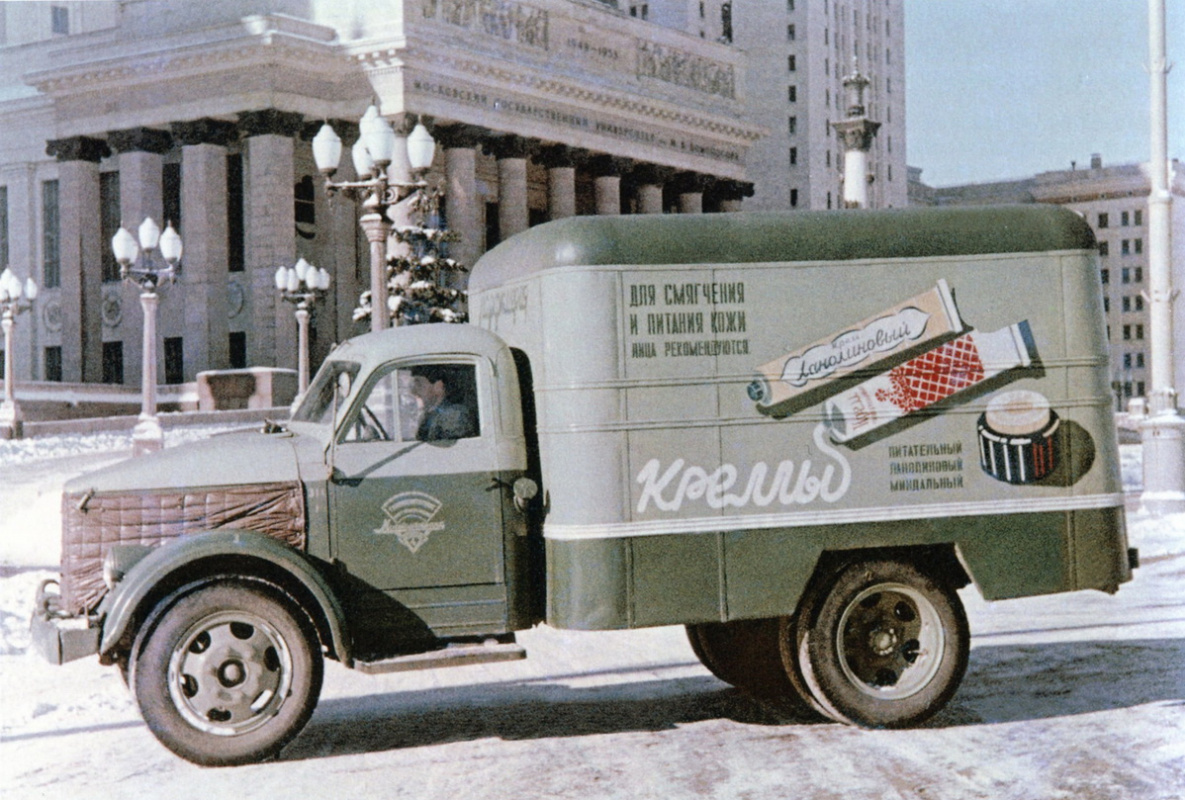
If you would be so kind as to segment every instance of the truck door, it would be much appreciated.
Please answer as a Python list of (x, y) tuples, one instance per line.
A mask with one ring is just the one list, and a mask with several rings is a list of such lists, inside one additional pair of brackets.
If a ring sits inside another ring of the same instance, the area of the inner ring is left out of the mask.
[(503, 583), (503, 492), (494, 479), (498, 474), (496, 427), (490, 413), (482, 414), (482, 396), (490, 391), (489, 363), (479, 359), (424, 362), (400, 361), (376, 370), (361, 391), (338, 433), (330, 491), (334, 554), (349, 574), (374, 589), (393, 590)]

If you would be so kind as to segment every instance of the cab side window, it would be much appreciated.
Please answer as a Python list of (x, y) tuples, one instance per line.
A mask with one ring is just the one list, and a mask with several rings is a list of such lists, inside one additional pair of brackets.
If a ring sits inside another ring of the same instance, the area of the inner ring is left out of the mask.
[(387, 369), (373, 382), (344, 438), (345, 442), (386, 441), (448, 441), (480, 436), (481, 432), (477, 403), (476, 368), (473, 364), (423, 364)]

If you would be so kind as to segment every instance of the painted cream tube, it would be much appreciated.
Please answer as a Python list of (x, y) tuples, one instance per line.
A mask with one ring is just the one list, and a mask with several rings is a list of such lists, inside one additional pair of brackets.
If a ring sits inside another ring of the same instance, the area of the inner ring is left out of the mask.
[[(870, 366), (901, 352), (961, 332), (963, 326), (947, 283), (940, 279), (935, 287), (829, 336), (757, 367), (757, 375), (748, 388), (748, 394), (764, 414), (788, 413), (797, 404), (793, 401), (809, 392), (813, 394), (812, 403), (823, 399), (814, 392), (863, 365)], [(843, 387), (836, 383), (834, 392)]]
[(977, 385), (1009, 369), (1028, 366), (1036, 359), (1036, 349), (1027, 319), (994, 332), (973, 331), (940, 345), (829, 399), (825, 407), (826, 424), (834, 441), (848, 442), (895, 420), (925, 408)]

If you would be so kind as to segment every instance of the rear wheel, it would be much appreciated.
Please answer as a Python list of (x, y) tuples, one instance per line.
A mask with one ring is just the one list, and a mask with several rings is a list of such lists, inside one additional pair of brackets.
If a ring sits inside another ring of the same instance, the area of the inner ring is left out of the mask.
[(176, 601), (138, 641), (130, 681), (146, 723), (159, 740), (173, 752), (194, 763), (215, 766), (249, 763), (275, 756), (306, 724), (319, 697), (324, 663), (316, 634), (305, 616), (281, 600), (258, 589), (234, 583), (219, 583), (195, 590)]
[(741, 620), (722, 623), (702, 623), (687, 626), (688, 638), (697, 657), (716, 677), (761, 700), (786, 703), (796, 711), (806, 710), (807, 704), (785, 673), (779, 651), (779, 634), (781, 622), (777, 617), (752, 620)]
[(902, 727), (920, 723), (941, 709), (955, 692), (965, 672), (969, 649), (969, 628), (961, 602), (954, 591), (906, 561), (874, 560), (852, 563), (833, 578), (810, 588), (803, 602), (797, 628), (782, 631), (783, 662), (788, 673), (799, 679), (824, 713), (837, 720), (870, 727)]

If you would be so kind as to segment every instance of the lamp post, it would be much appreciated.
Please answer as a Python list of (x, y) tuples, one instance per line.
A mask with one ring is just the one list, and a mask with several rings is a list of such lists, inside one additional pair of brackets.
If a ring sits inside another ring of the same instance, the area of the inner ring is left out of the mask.
[(0, 438), (19, 438), (22, 432), (23, 418), (15, 397), (15, 371), (14, 366), (13, 331), (16, 316), (21, 313), (30, 309), (32, 302), (37, 296), (38, 288), (30, 277), (23, 285), (7, 267), (0, 275), (0, 325), (3, 329), (5, 350), (4, 375), (5, 390), (3, 400), (0, 404)]
[(1150, 102), (1150, 151), (1149, 240), (1148, 257), (1150, 288), (1148, 299), (1151, 334), (1151, 390), (1148, 394), (1148, 415), (1141, 425), (1144, 482), (1141, 504), (1146, 511), (1158, 515), (1185, 511), (1185, 419), (1178, 413), (1174, 369), (1174, 353), (1173, 304), (1177, 292), (1173, 286), (1172, 263), (1172, 202), (1168, 153), (1167, 77), (1170, 67), (1166, 54), (1165, 0), (1149, 0)]
[(352, 157), (359, 180), (335, 182), (331, 179), (341, 159), (342, 140), (328, 123), (324, 124), (312, 141), (314, 159), (319, 170), (325, 177), (326, 189), (331, 195), (339, 192), (354, 199), (361, 199), (366, 212), (359, 220), (368, 240), (370, 256), (371, 330), (376, 332), (390, 326), (387, 279), (387, 246), (393, 227), (388, 213), (391, 208), (427, 186), (422, 174), (431, 166), (435, 151), (435, 142), (422, 122), (416, 125), (406, 140), (407, 160), (412, 180), (399, 180), (387, 174), (392, 163), (398, 138), (391, 126), (372, 104), (359, 122), (360, 139), (352, 148)]
[(309, 381), (309, 360), (308, 331), (312, 305), (325, 296), (330, 284), (330, 276), (326, 270), (317, 268), (302, 258), (291, 268), (282, 266), (277, 268), (275, 275), (275, 284), (283, 300), (296, 304), (295, 314), (299, 333), (298, 374), (299, 392), (303, 394), (307, 390)]
[(156, 318), (159, 301), (157, 290), (161, 283), (174, 281), (181, 270), (179, 264), (182, 252), (182, 240), (170, 223), (163, 234), (154, 219), (146, 218), (138, 228), (138, 241), (122, 226), (111, 241), (114, 254), (121, 267), (121, 277), (140, 288), (140, 297), (143, 314), (142, 409), (132, 435), (134, 456), (156, 451), (163, 447), (163, 433), (157, 417), (156, 382)]

